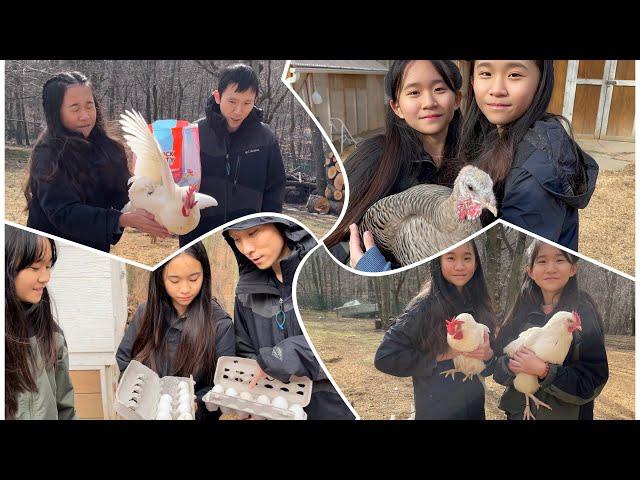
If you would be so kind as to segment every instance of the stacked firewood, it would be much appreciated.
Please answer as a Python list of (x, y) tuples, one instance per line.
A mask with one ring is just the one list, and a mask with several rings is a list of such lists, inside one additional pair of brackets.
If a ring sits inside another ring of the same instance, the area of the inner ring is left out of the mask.
[(344, 178), (341, 167), (333, 155), (332, 155), (325, 160), (325, 168), (327, 179), (327, 185), (324, 191), (324, 196), (320, 195), (311, 195), (307, 203), (307, 210), (310, 212), (315, 212), (323, 214), (330, 214), (340, 215), (345, 197)]
[(311, 192), (317, 188), (316, 183), (316, 179), (302, 172), (286, 172), (285, 198), (285, 202), (290, 203), (300, 203), (304, 204), (307, 200)]

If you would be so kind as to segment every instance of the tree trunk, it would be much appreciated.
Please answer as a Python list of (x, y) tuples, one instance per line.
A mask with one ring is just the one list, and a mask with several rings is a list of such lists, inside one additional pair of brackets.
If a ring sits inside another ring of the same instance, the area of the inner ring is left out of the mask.
[(524, 253), (527, 236), (523, 233), (519, 233), (516, 244), (513, 257), (511, 263), (510, 273), (508, 279), (506, 299), (504, 305), (504, 313), (509, 312), (515, 301), (521, 286), (523, 267)]
[(325, 174), (324, 164), (325, 160), (324, 155), (324, 150), (322, 134), (314, 122), (310, 118), (310, 125), (312, 140), (311, 144), (312, 154), (312, 160), (315, 165), (316, 183), (317, 192), (323, 192), (326, 186), (327, 182)]

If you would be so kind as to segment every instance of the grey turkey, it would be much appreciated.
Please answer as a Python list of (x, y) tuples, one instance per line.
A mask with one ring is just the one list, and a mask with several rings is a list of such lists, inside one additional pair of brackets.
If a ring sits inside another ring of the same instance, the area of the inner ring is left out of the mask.
[(493, 182), (487, 173), (474, 166), (468, 165), (460, 170), (452, 189), (444, 186), (429, 184), (418, 185), (396, 194), (383, 198), (371, 206), (365, 214), (359, 228), (361, 234), (368, 230), (373, 234), (376, 244), (388, 260), (391, 256), (403, 266), (422, 260), (439, 252), (464, 239), (481, 229), (480, 215), (485, 208), (497, 215), (495, 197), (493, 191)]

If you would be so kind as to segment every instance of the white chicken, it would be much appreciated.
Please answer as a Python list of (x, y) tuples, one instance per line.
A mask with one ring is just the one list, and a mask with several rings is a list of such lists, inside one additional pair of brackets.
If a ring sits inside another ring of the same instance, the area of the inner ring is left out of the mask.
[[(503, 350), (511, 359), (523, 345), (533, 351), (537, 357), (548, 363), (562, 365), (570, 348), (575, 330), (582, 330), (580, 315), (576, 312), (559, 311), (551, 317), (544, 327), (533, 327), (520, 333), (519, 337), (507, 345)], [(542, 406), (551, 410), (551, 407), (537, 399), (534, 394), (539, 388), (538, 376), (518, 372), (513, 382), (514, 388), (525, 395), (526, 403), (523, 420), (535, 419), (531, 412), (529, 400), (533, 401), (538, 409)]]
[(136, 156), (136, 162), (130, 188), (128, 192), (130, 202), (126, 204), (122, 211), (126, 212), (132, 208), (142, 208), (153, 214), (156, 221), (172, 233), (182, 235), (189, 233), (196, 228), (200, 220), (200, 210), (217, 205), (217, 201), (213, 197), (196, 192), (197, 186), (180, 187), (175, 183), (169, 166), (159, 144), (149, 129), (145, 120), (140, 113), (133, 111), (127, 111), (121, 117), (120, 123), (125, 133), (124, 137), (127, 143)]
[[(489, 333), (489, 328), (483, 324), (477, 323), (472, 315), (467, 313), (463, 313), (450, 320), (446, 320), (447, 336), (447, 343), (453, 349), (463, 352), (470, 352), (475, 350), (481, 346), (484, 342), (484, 335)], [(465, 357), (464, 355), (459, 355), (453, 358), (454, 368), (440, 373), (447, 377), (451, 374), (455, 381), (455, 373), (459, 372), (464, 374), (463, 382), (477, 374), (483, 380), (480, 374), (485, 368), (485, 363), (479, 359)]]

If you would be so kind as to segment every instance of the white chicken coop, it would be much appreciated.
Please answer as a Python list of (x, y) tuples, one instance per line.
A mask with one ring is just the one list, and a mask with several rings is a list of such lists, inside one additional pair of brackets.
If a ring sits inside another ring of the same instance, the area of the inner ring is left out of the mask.
[(68, 344), (71, 375), (74, 387), (76, 414), (83, 419), (114, 419), (113, 404), (119, 372), (115, 359), (115, 354), (123, 334), (127, 318), (127, 289), (125, 265), (115, 260), (57, 241), (58, 261), (53, 270), (49, 286), (57, 318), (64, 332)]
[(378, 311), (378, 305), (374, 303), (362, 303), (358, 300), (353, 300), (333, 309), (336, 311), (337, 318), (344, 317), (348, 317), (352, 318), (357, 317), (370, 317), (375, 315)]

